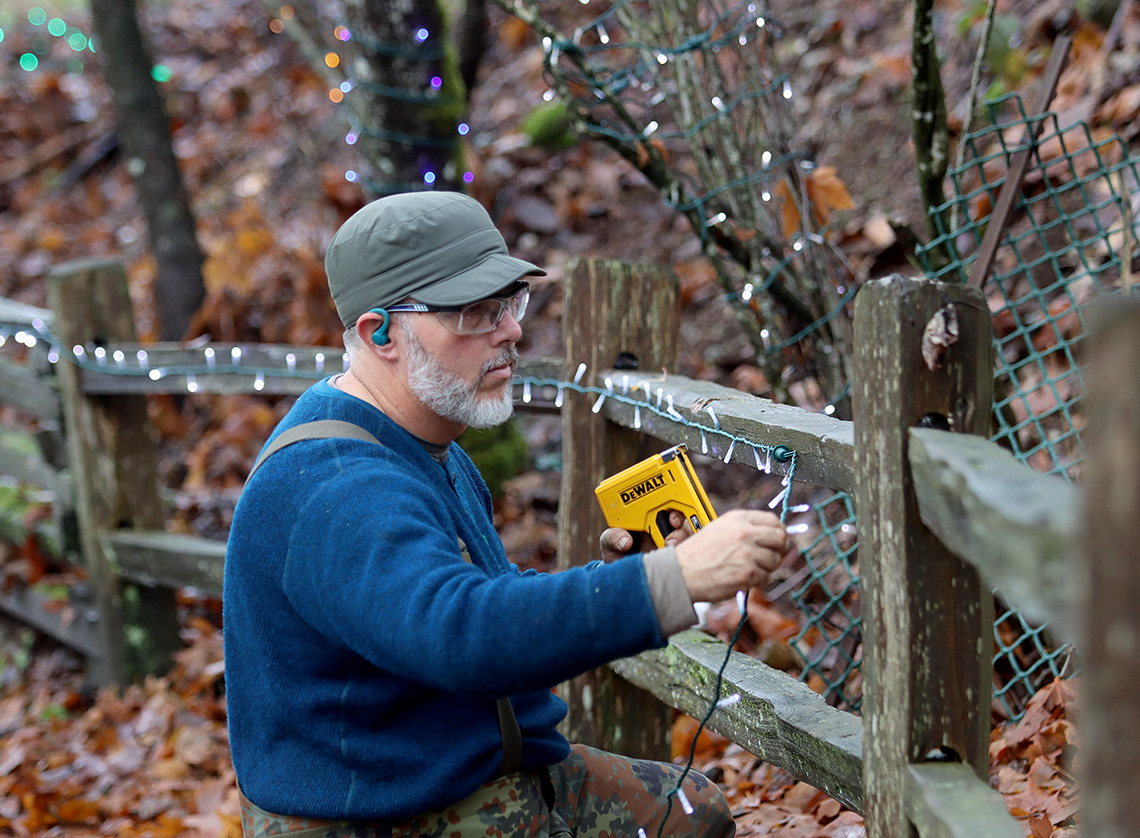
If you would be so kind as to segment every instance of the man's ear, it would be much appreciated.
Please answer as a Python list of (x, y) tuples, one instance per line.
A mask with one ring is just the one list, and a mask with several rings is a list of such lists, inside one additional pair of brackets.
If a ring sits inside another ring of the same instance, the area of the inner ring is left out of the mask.
[(393, 343), (393, 336), (390, 332), (391, 322), (391, 315), (385, 309), (373, 309), (359, 317), (355, 326), (358, 336), (364, 345), (371, 348), (382, 357), (386, 357), (395, 353), (395, 347)]

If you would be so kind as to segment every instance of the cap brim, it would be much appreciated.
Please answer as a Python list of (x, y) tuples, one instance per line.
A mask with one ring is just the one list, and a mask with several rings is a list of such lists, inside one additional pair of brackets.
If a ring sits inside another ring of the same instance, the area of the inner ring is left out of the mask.
[(435, 306), (452, 306), (465, 305), (494, 295), (525, 276), (545, 276), (547, 272), (528, 262), (503, 254), (495, 253), (487, 256), (477, 264), (447, 279), (416, 291), (412, 296), (416, 301)]

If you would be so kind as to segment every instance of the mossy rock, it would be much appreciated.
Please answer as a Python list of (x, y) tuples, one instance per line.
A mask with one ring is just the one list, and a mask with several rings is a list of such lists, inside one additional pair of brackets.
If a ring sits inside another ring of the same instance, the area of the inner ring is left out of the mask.
[(577, 143), (578, 137), (566, 105), (560, 102), (553, 102), (536, 107), (527, 113), (521, 124), (521, 130), (529, 138), (532, 145), (553, 150), (569, 148)]

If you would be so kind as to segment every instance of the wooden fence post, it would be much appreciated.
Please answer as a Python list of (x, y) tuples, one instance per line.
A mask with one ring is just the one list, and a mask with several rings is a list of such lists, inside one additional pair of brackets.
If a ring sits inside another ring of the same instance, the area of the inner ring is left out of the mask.
[(1084, 771), (1082, 778), (1082, 828), (1087, 838), (1128, 838), (1137, 834), (1135, 806), (1140, 794), (1140, 610), (1140, 444), (1140, 299), (1113, 298), (1104, 302), (1093, 321), (1088, 379), (1089, 385), (1085, 511), (1085, 558), (1083, 594), (1083, 644), (1084, 664), (1080, 726)]
[[(572, 260), (567, 264), (564, 281), (563, 339), (566, 350), (563, 380), (573, 380), (580, 362), (588, 365), (582, 384), (601, 386), (600, 373), (613, 367), (621, 352), (636, 356), (641, 371), (671, 367), (676, 359), (679, 328), (679, 281), (669, 268), (596, 260)], [(606, 524), (593, 492), (599, 481), (664, 447), (641, 433), (602, 420), (591, 411), (597, 397), (567, 391), (562, 412), (563, 478), (561, 483), (558, 567), (562, 569), (585, 564), (600, 557), (598, 538)], [(603, 667), (564, 684), (560, 690), (571, 708), (562, 729), (568, 739), (635, 757), (668, 759), (670, 710), (651, 696)]]
[[(65, 357), (57, 364), (73, 478), (81, 549), (100, 626), (104, 655), (92, 661), (87, 678), (100, 687), (169, 668), (171, 652), (180, 647), (173, 590), (121, 583), (104, 547), (103, 536), (119, 528), (163, 529), (165, 518), (157, 486), (157, 455), (144, 395), (85, 396), (81, 388), (81, 371)], [(94, 348), (111, 342), (137, 342), (126, 276), (121, 266), (115, 262), (85, 261), (58, 266), (50, 275), (48, 293), (63, 356), (75, 348), (82, 345), (91, 359)]]
[(869, 838), (896, 838), (916, 834), (906, 816), (905, 789), (916, 780), (907, 765), (945, 758), (971, 765), (980, 778), (987, 777), (992, 683), (993, 600), (975, 571), (948, 551), (920, 521), (907, 455), (908, 429), (922, 423), (968, 434), (989, 434), (992, 396), (992, 345), (989, 310), (980, 291), (964, 287), (896, 276), (866, 283), (857, 296), (855, 310), (855, 378), (854, 397), (856, 501), (864, 610), (864, 811)]

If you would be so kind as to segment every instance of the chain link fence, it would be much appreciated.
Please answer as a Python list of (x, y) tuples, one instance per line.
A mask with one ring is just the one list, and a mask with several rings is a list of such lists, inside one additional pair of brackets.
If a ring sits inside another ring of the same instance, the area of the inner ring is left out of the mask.
[(837, 493), (812, 504), (812, 511), (817, 520), (819, 532), (809, 546), (803, 551), (807, 578), (790, 591), (790, 599), (808, 620), (792, 641), (806, 662), (800, 677), (819, 689), (829, 704), (858, 711), (862, 700), (861, 655), (861, 620), (857, 569), (855, 516), (851, 497), (845, 493)]
[[(1118, 136), (1092, 129), (1083, 122), (1063, 126), (1055, 113), (1046, 113), (1014, 213), (999, 246), (992, 271), (982, 286), (992, 310), (996, 356), (993, 440), (1038, 471), (1079, 482), (1083, 450), (1083, 383), (1080, 348), (1090, 302), (1129, 289), (1140, 203), (1140, 160)], [(794, 642), (804, 660), (803, 679), (822, 679), (828, 701), (856, 710), (861, 697), (857, 672), (859, 628), (856, 563), (850, 498), (837, 494), (815, 505), (822, 531), (803, 556), (810, 576), (790, 597), (808, 620)], [(966, 283), (1014, 154), (1027, 145), (1031, 120), (1019, 98), (1011, 95), (988, 103), (988, 124), (965, 137), (965, 162), (948, 174), (953, 197), (932, 213), (938, 235), (917, 252), (927, 276), (944, 281)], [(1007, 718), (1019, 719), (1030, 696), (1053, 679), (1075, 673), (1074, 648), (1052, 640), (1048, 625), (1032, 625), (1018, 611), (1001, 603), (1001, 591), (995, 624), (994, 711)]]
[[(834, 412), (848, 393), (848, 370), (819, 363), (819, 357), (850, 348), (846, 328), (855, 283), (824, 258), (828, 212), (848, 206), (845, 192), (827, 188), (822, 169), (795, 141), (792, 79), (780, 69), (777, 46), (786, 33), (766, 3), (670, 0), (665, 6), (629, 0), (590, 5), (587, 12), (537, 0), (503, 2), (543, 36), (544, 66), (553, 91), (581, 117), (593, 135), (620, 150), (649, 176), (660, 175), (666, 202), (692, 219), (706, 254), (717, 262), (719, 280), (770, 381), (779, 381), (790, 352), (821, 386), (825, 411)], [(1138, 199), (1137, 161), (1119, 137), (1081, 123), (1064, 125), (1051, 113), (1044, 115), (1015, 211), (984, 287), (993, 315), (996, 356), (993, 439), (1040, 472), (1076, 481), (1080, 478), (1083, 386), (1079, 356), (1087, 304), (1130, 281), (1120, 253), (1131, 250)], [(802, 676), (836, 705), (857, 711), (861, 698), (858, 569), (852, 499), (844, 495), (822, 495), (814, 503), (817, 536), (780, 592), (785, 606), (798, 610), (807, 620), (792, 642), (803, 663)], [(965, 136), (962, 163), (948, 174), (949, 201), (931, 211), (936, 235), (916, 253), (927, 277), (965, 284), (1014, 155), (1027, 145), (1031, 120), (1018, 96), (989, 100), (983, 126)], [(995, 714), (1016, 719), (1039, 686), (1070, 671), (1071, 648), (1052, 643), (1048, 627), (1030, 625), (1019, 613), (999, 603), (995, 634)], [(674, 167), (646, 165), (654, 155), (667, 153)], [(824, 285), (827, 299), (814, 300), (806, 289)], [(732, 138), (743, 135), (754, 141), (739, 150)]]

